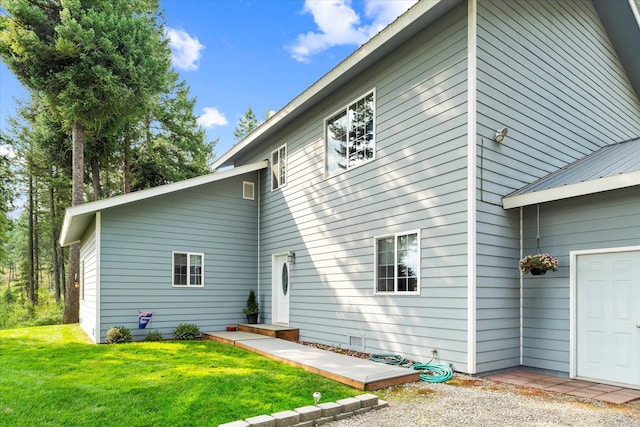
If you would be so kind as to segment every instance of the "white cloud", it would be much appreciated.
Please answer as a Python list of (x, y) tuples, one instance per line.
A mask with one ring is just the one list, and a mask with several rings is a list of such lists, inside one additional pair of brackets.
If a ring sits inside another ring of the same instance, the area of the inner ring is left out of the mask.
[(10, 158), (8, 159), (12, 159), (15, 157), (15, 153), (12, 148), (8, 145), (0, 145), (0, 156)]
[(224, 115), (216, 108), (210, 107), (203, 108), (204, 113), (197, 118), (197, 123), (204, 128), (211, 128), (217, 126), (224, 126), (228, 124), (228, 121)]
[(198, 65), (197, 63), (201, 56), (201, 52), (205, 46), (201, 44), (197, 38), (190, 35), (185, 31), (171, 28), (167, 28), (167, 35), (169, 38), (169, 44), (172, 51), (172, 63), (176, 68), (186, 70), (198, 70)]
[(303, 13), (311, 13), (317, 26), (318, 31), (298, 35), (297, 40), (289, 49), (293, 58), (302, 62), (308, 62), (311, 56), (337, 45), (353, 44), (360, 45), (364, 43), (412, 6), (418, 0), (366, 0), (364, 13), (369, 23), (361, 25), (361, 18), (351, 6), (351, 0), (306, 0)]

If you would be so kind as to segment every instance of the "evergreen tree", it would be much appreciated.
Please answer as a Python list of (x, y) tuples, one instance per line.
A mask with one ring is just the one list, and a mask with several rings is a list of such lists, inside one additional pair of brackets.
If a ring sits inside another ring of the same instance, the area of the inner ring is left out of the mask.
[[(86, 132), (99, 134), (106, 125), (117, 127), (122, 125), (128, 117), (142, 116), (148, 107), (150, 98), (162, 90), (165, 75), (169, 69), (170, 53), (158, 17), (158, 0), (76, 0), (58, 1), (0, 0), (0, 5), (6, 14), (0, 15), (0, 55), (9, 68), (25, 86), (43, 95), (61, 118), (62, 122), (72, 135), (72, 205), (82, 204), (84, 197), (84, 136)], [(69, 264), (70, 287), (66, 290), (64, 323), (78, 323), (79, 294), (73, 283), (79, 272), (79, 246), (74, 244), (70, 249)]]

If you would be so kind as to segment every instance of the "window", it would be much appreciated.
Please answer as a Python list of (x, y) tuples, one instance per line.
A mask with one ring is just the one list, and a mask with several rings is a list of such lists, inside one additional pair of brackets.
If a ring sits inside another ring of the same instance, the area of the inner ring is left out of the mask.
[(243, 199), (252, 200), (254, 200), (255, 196), (254, 195), (255, 193), (254, 188), (255, 186), (253, 182), (251, 182), (243, 181)]
[(276, 150), (272, 152), (271, 160), (272, 176), (272, 190), (278, 189), (286, 184), (286, 145), (284, 145)]
[(331, 176), (373, 160), (375, 151), (374, 120), (374, 90), (362, 98), (349, 105), (325, 121), (325, 150), (326, 176)]
[(400, 234), (375, 238), (376, 274), (376, 293), (419, 293), (419, 240), (420, 242), (418, 231), (406, 234)]
[(173, 286), (186, 287), (190, 286), (199, 287), (203, 287), (203, 254), (173, 252)]

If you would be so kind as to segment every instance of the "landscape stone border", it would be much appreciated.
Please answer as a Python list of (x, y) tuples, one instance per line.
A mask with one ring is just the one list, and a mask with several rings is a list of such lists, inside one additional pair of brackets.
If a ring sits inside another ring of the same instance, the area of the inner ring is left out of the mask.
[(297, 408), (293, 410), (284, 411), (268, 415), (261, 415), (245, 419), (219, 425), (219, 427), (315, 427), (326, 423), (343, 419), (372, 410), (383, 408), (388, 406), (387, 402), (383, 400), (379, 400), (377, 396), (369, 393), (350, 398), (342, 399), (335, 402), (329, 402)]

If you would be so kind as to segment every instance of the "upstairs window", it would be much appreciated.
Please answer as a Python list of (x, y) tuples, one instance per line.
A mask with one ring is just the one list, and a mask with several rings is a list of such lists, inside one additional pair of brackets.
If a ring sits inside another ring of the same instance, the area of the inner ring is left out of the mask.
[(325, 121), (325, 148), (326, 176), (332, 176), (368, 162), (374, 159), (375, 149), (375, 122), (374, 90), (363, 97), (352, 103)]
[(272, 152), (271, 158), (272, 180), (272, 190), (275, 190), (285, 185), (286, 183), (286, 145), (283, 146)]
[(416, 231), (411, 233), (380, 237), (375, 239), (376, 267), (376, 293), (419, 293), (419, 261), (420, 257), (419, 244), (419, 235)]
[(191, 253), (173, 252), (173, 287), (203, 287), (203, 254)]

